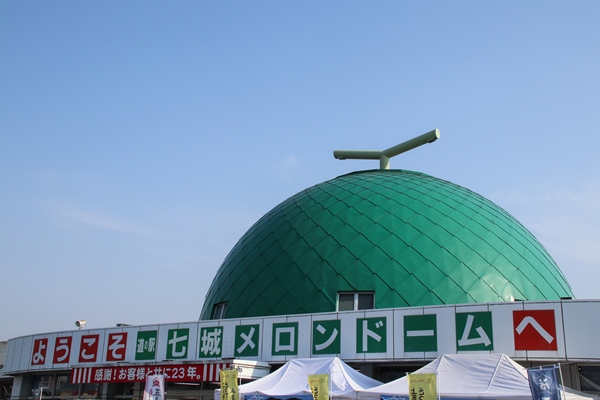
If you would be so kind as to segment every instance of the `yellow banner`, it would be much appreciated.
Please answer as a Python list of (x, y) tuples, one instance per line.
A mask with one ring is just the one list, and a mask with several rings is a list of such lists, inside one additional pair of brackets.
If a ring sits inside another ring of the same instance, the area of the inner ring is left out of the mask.
[(229, 370), (221, 370), (220, 373), (221, 396), (221, 400), (238, 400), (238, 369), (231, 369)]
[(312, 394), (314, 400), (329, 400), (329, 374), (316, 374), (308, 376), (308, 381)]
[(437, 393), (436, 374), (409, 374), (408, 378), (409, 400), (437, 400)]

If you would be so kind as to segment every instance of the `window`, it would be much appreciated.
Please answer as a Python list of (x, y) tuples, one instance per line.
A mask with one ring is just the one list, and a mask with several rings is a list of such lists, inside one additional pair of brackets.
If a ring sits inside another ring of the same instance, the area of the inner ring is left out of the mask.
[(579, 365), (579, 371), (580, 387), (582, 391), (590, 393), (596, 393), (600, 392), (600, 367), (596, 366), (589, 366)]
[(374, 292), (343, 292), (338, 294), (338, 311), (365, 310), (370, 309), (374, 309)]
[(213, 319), (223, 319), (225, 316), (226, 306), (227, 302), (223, 303), (216, 304), (214, 308)]
[(80, 398), (86, 397), (89, 398), (94, 398), (98, 397), (99, 392), (100, 388), (100, 384), (98, 383), (84, 383), (86, 384), (81, 384), (81, 394)]
[(100, 390), (100, 384), (96, 383), (74, 384), (70, 382), (70, 374), (61, 374), (53, 375), (33, 375), (31, 382), (31, 398), (35, 399), (39, 399), (38, 389), (42, 387), (42, 399), (46, 399), (51, 397), (61, 399), (69, 399), (86, 398), (90, 399), (98, 397)]
[(79, 384), (74, 384), (70, 383), (70, 376), (66, 375), (59, 375), (57, 378), (56, 390), (55, 394), (59, 397), (75, 397), (79, 396)]
[(34, 375), (32, 378), (30, 392), (35, 399), (36, 395), (33, 391), (42, 388), (42, 398), (46, 396), (52, 396), (54, 387), (55, 378), (53, 374), (49, 375)]
[(12, 381), (8, 382), (0, 382), (0, 399), (8, 399), (11, 397), (12, 389)]
[(115, 393), (115, 397), (121, 398), (124, 397), (133, 397), (134, 391), (134, 383), (128, 382), (130, 383), (117, 383), (114, 385)]

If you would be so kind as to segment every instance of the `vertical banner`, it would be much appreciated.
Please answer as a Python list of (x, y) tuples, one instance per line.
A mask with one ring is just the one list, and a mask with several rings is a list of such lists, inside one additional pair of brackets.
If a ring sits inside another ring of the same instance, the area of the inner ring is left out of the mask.
[(221, 370), (220, 373), (221, 399), (222, 400), (238, 400), (238, 369), (228, 369), (226, 370)]
[(556, 372), (556, 366), (547, 367), (533, 368), (527, 370), (530, 388), (533, 400), (560, 400), (560, 392)]
[(160, 374), (161, 375), (156, 374), (156, 375), (146, 375), (145, 387), (142, 400), (165, 400), (165, 392), (164, 375)]
[(329, 400), (329, 374), (316, 374), (314, 375), (308, 375), (308, 381), (311, 391), (314, 400)]
[(409, 400), (437, 400), (437, 388), (436, 379), (437, 377), (435, 373), (431, 374), (408, 374), (408, 382)]

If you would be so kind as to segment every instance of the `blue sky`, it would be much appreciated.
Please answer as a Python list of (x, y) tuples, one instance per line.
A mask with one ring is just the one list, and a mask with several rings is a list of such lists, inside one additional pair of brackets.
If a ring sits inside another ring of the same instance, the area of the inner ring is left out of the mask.
[(543, 243), (563, 271), (578, 298), (600, 298), (600, 176), (600, 77), (599, 26), (600, 2), (512, 1), (415, 1), (99, 2), (3, 2), (0, 6), (0, 340), (35, 333), (75, 329), (74, 320), (87, 319), (89, 328), (111, 327), (117, 323), (146, 324), (197, 320), (210, 282), (226, 254), (253, 223), (274, 206), (303, 189), (351, 171), (379, 167), (376, 161), (338, 161), (331, 156), (334, 149), (384, 149), (438, 127), (442, 139), (392, 159), (392, 167), (419, 171), (459, 184), (483, 195), (514, 215)]

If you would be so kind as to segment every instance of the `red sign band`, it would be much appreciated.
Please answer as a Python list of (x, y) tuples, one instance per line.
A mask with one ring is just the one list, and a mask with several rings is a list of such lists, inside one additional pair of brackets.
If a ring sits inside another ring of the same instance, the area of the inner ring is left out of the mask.
[(129, 366), (111, 366), (79, 368), (73, 368), (71, 376), (71, 383), (75, 384), (80, 383), (104, 383), (144, 382), (147, 375), (163, 374), (168, 382), (220, 382), (220, 370), (230, 368), (230, 363), (209, 363), (207, 364), (173, 364), (151, 365)]

